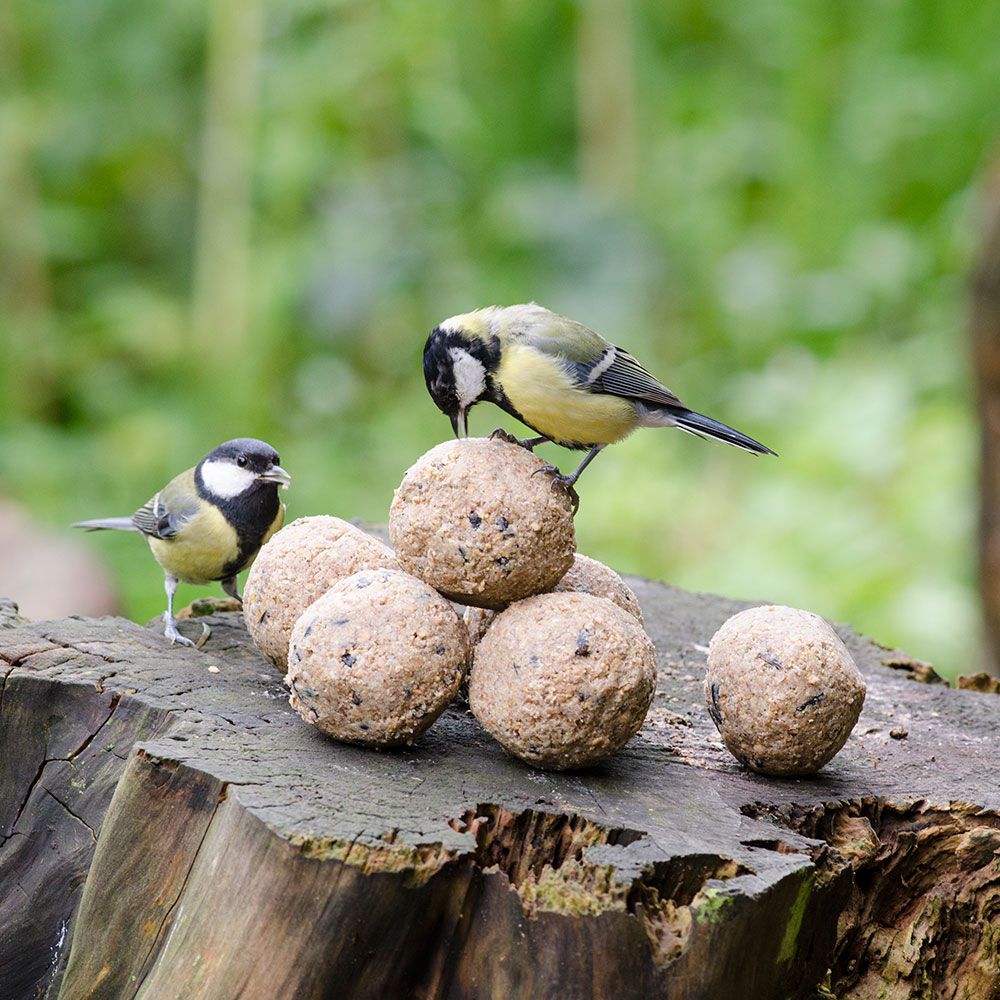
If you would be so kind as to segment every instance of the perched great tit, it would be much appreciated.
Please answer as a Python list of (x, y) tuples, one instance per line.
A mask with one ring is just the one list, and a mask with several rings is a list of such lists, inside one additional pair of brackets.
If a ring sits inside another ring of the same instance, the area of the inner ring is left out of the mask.
[(532, 303), (505, 307), (493, 306), (446, 319), (431, 332), (424, 349), (423, 361), (426, 386), (436, 405), (450, 418), (456, 436), (466, 436), (468, 410), (483, 399), (495, 404), (541, 435), (518, 443), (530, 449), (545, 440), (588, 453), (572, 475), (564, 476), (553, 466), (546, 467), (569, 492), (584, 469), (606, 445), (619, 441), (639, 427), (675, 427), (695, 435), (724, 442), (756, 454), (776, 454), (767, 447), (727, 425), (692, 410), (644, 369), (634, 357), (583, 325)]
[(206, 455), (194, 468), (183, 471), (130, 517), (118, 517), (78, 522), (72, 526), (90, 530), (111, 529), (143, 533), (164, 573), (168, 607), (164, 614), (165, 635), (170, 641), (192, 646), (196, 644), (179, 633), (173, 613), (174, 594), (179, 581), (198, 585), (218, 580), (226, 594), (240, 601), (236, 575), (248, 567), (263, 544), (282, 526), (286, 507), (279, 501), (278, 488), (290, 485), (290, 475), (280, 466), (277, 451), (265, 442), (250, 438), (239, 438), (225, 442)]

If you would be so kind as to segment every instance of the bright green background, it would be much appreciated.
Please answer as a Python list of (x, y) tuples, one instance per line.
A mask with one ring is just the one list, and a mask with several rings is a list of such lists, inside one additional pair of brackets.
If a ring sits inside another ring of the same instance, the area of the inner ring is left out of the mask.
[[(405, 467), (450, 431), (425, 394), (419, 364), (424, 336), (439, 319), (480, 305), (535, 300), (595, 327), (637, 354), (687, 402), (760, 438), (782, 454), (762, 460), (675, 433), (644, 431), (599, 458), (582, 482), (579, 547), (619, 568), (702, 589), (808, 607), (936, 661), (947, 674), (976, 667), (979, 622), (972, 582), (975, 452), (964, 337), (966, 276), (977, 238), (977, 189), (1000, 131), (1000, 5), (932, 0), (659, 2), (652, 0), (413, 2), (13, 0), (0, 9), (0, 236), (3, 343), (0, 486), (58, 527), (76, 518), (128, 512), (221, 439), (248, 433), (272, 441), (294, 478), (289, 514), (329, 512), (381, 521)], [(144, 620), (163, 608), (160, 574), (136, 537), (100, 535), (87, 538), (117, 569), (131, 616)], [(476, 410), (471, 427), (484, 434), (500, 423), (498, 411)]]

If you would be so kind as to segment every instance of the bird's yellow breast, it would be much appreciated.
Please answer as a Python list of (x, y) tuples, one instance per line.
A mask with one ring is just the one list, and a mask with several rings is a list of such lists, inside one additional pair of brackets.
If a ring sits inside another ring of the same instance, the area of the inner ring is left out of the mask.
[(207, 502), (200, 505), (197, 513), (184, 523), (174, 538), (164, 539), (149, 536), (148, 541), (155, 557), (166, 572), (187, 583), (202, 584), (219, 579), (227, 565), (238, 557), (239, 543), (236, 531), (217, 507)]
[(560, 443), (582, 445), (610, 444), (623, 438), (637, 427), (636, 407), (630, 400), (613, 395), (589, 392), (576, 385), (561, 361), (523, 344), (513, 343), (506, 348), (494, 377), (514, 407), (528, 424), (542, 434)]

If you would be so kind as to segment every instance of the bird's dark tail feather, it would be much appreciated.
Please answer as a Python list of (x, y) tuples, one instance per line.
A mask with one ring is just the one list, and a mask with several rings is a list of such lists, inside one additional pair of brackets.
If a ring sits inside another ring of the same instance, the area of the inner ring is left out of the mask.
[(670, 408), (668, 412), (673, 419), (677, 427), (692, 434), (729, 444), (754, 454), (762, 454), (777, 455), (770, 448), (727, 425), (697, 412), (680, 408)]
[(113, 517), (77, 522), (71, 525), (71, 527), (93, 531), (94, 530), (121, 530), (138, 532), (139, 530), (130, 517)]

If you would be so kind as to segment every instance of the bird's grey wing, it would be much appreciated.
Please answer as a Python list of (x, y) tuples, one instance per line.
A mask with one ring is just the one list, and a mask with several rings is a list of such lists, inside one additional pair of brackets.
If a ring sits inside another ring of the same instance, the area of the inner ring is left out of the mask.
[(676, 406), (683, 405), (676, 395), (656, 379), (629, 353), (611, 343), (594, 331), (572, 320), (541, 309), (524, 324), (522, 336), (538, 350), (561, 359), (580, 388), (597, 393), (604, 393), (642, 400), (661, 405)]
[(144, 534), (163, 539), (168, 539), (176, 535), (177, 529), (171, 516), (162, 503), (159, 492), (145, 504), (133, 513), (131, 520), (137, 529)]
[(620, 348), (610, 345), (598, 361), (590, 367), (582, 384), (587, 390), (637, 399), (667, 406), (683, 406), (679, 398), (655, 378), (632, 356)]
[(606, 393), (668, 406), (683, 406), (678, 397), (649, 373), (635, 358), (594, 331), (574, 321), (545, 310), (539, 310), (525, 319), (515, 336), (528, 341), (533, 347), (563, 361), (568, 371), (581, 389), (596, 393)]
[(554, 357), (558, 357), (574, 367), (586, 367), (595, 363), (601, 358), (606, 349), (613, 346), (598, 333), (575, 321), (543, 309), (537, 308), (511, 323), (509, 333), (511, 339), (526, 342), (539, 351)]
[(163, 539), (169, 539), (175, 536), (182, 525), (196, 513), (198, 498), (194, 481), (193, 470), (189, 470), (177, 477), (132, 515), (132, 523), (144, 534)]

